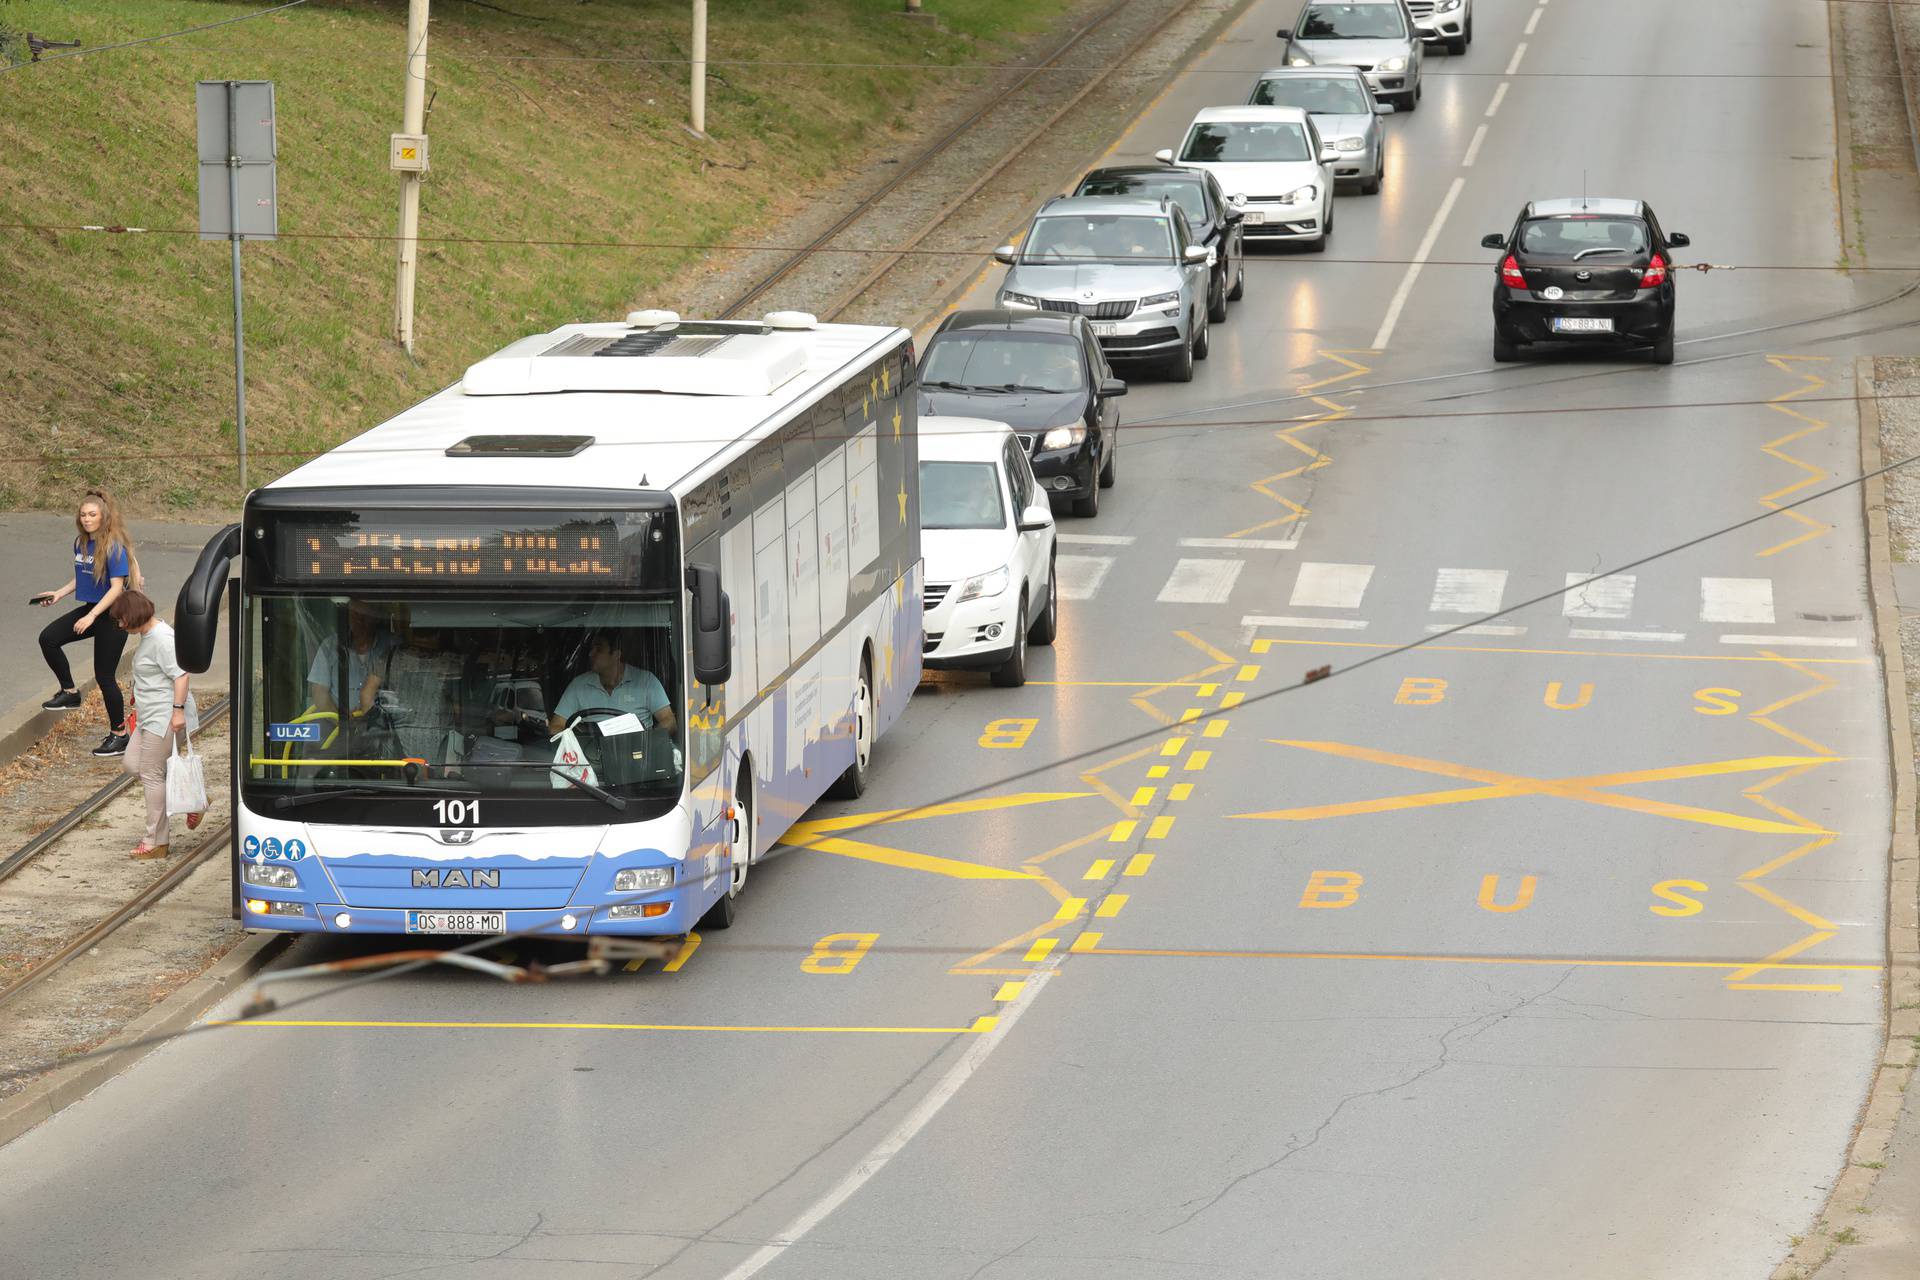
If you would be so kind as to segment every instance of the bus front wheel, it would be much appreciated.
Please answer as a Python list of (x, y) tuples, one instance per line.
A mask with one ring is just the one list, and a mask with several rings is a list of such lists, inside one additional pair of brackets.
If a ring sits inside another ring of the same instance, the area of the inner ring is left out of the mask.
[(726, 890), (701, 919), (698, 927), (702, 930), (724, 930), (731, 926), (735, 918), (738, 899), (744, 891), (752, 861), (754, 830), (751, 785), (744, 769), (736, 787), (730, 842), (729, 882)]

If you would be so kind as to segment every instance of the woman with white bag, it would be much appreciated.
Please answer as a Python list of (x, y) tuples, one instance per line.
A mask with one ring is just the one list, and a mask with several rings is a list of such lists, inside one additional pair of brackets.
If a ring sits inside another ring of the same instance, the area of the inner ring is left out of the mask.
[[(139, 590), (126, 590), (113, 602), (109, 614), (121, 629), (140, 638), (130, 669), (135, 714), (129, 726), (131, 738), (122, 767), (142, 780), (146, 802), (146, 837), (130, 852), (133, 859), (165, 858), (169, 853), (169, 809), (185, 811), (188, 830), (198, 828), (207, 806), (199, 759), (192, 751), (190, 734), (198, 728), (197, 706), (189, 688), (189, 674), (177, 662), (174, 629), (156, 617), (152, 600)], [(175, 757), (176, 742), (185, 737), (186, 754)], [(188, 803), (169, 805), (169, 791)]]

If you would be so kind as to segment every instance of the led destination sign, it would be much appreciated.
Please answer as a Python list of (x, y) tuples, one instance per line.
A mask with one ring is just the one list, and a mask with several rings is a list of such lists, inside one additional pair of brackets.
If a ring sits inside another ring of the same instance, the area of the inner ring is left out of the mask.
[(320, 525), (290, 520), (278, 524), (278, 577), (298, 583), (356, 585), (408, 583), (456, 585), (561, 585), (574, 582), (627, 583), (639, 581), (646, 518), (634, 525), (601, 518), (530, 527), (487, 527), (474, 522), (361, 521)]

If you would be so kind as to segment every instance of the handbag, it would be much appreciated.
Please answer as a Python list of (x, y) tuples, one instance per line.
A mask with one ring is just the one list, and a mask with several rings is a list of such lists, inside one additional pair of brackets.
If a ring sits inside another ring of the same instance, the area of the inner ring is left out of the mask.
[(184, 754), (177, 745), (167, 762), (166, 777), (167, 811), (171, 813), (189, 814), (205, 812), (209, 805), (202, 757), (193, 749), (190, 736), (183, 733), (185, 748)]

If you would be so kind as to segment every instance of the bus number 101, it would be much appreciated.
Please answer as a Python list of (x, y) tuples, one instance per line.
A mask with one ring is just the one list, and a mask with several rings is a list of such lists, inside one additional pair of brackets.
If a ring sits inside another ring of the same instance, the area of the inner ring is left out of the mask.
[(438, 817), (440, 825), (450, 827), (461, 827), (477, 825), (480, 821), (480, 802), (476, 800), (443, 799), (434, 803), (433, 807)]

